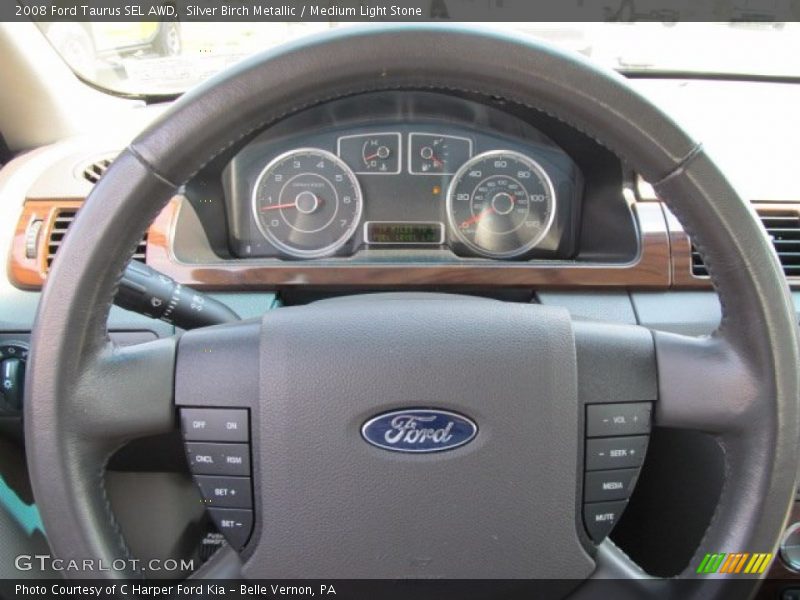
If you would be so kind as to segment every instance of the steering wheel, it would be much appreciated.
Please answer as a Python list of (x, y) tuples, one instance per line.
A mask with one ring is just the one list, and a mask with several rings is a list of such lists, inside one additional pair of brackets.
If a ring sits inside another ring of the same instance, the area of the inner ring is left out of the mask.
[[(400, 578), (422, 576), (568, 579), (577, 597), (592, 597), (601, 578), (616, 578), (619, 597), (637, 597), (645, 573), (609, 541), (592, 544), (581, 527), (581, 466), (586, 402), (602, 393), (607, 401), (654, 400), (654, 424), (713, 433), (724, 451), (725, 473), (721, 498), (696, 554), (739, 551), (770, 552), (776, 547), (795, 494), (798, 440), (798, 335), (793, 304), (776, 256), (754, 213), (696, 142), (614, 73), (530, 39), (456, 27), (433, 26), (361, 28), (316, 36), (249, 59), (183, 96), (128, 146), (90, 194), (60, 252), (42, 296), (32, 341), (25, 407), (27, 453), (34, 492), (54, 554), (61, 558), (101, 558), (106, 564), (129, 555), (104, 492), (104, 469), (110, 454), (132, 438), (174, 430), (178, 406), (244, 408), (249, 411), (256, 527), (244, 554), (225, 547), (195, 577)], [(679, 218), (702, 253), (724, 310), (720, 328), (708, 338), (692, 338), (630, 326), (578, 323), (558, 308), (443, 295), (360, 296), (271, 311), (261, 319), (199, 330), (123, 349), (108, 341), (107, 318), (118, 278), (146, 227), (177, 189), (220, 153), (286, 116), (331, 100), (382, 90), (414, 90), (471, 94), (544, 111), (595, 138), (643, 175)], [(479, 429), (472, 443), (448, 452), (415, 455), (387, 452), (363, 442), (360, 428), (371, 417), (387, 410), (428, 405), (469, 416)], [(729, 597), (728, 580), (695, 579), (696, 559), (664, 591), (683, 580), (683, 598)], [(130, 571), (106, 571), (88, 576), (138, 576)], [(619, 374), (634, 369), (634, 383)]]

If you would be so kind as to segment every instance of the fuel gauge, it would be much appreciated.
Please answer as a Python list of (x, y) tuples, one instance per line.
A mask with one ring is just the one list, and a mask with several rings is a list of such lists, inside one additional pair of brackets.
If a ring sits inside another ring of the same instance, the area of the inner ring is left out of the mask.
[(409, 138), (409, 173), (417, 175), (452, 175), (472, 156), (472, 141), (468, 138), (455, 136), (421, 133), (410, 133)]
[(338, 155), (358, 174), (398, 174), (401, 170), (401, 133), (371, 133), (338, 137)]

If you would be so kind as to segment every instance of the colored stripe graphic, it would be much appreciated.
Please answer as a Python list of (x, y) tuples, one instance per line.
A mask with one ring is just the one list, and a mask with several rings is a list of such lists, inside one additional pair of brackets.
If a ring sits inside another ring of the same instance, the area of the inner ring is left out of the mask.
[(715, 553), (713, 554), (706, 554), (700, 564), (697, 568), (696, 573), (701, 574), (712, 574), (716, 573), (737, 574), (741, 573), (750, 574), (759, 574), (764, 572), (772, 561), (773, 553)]

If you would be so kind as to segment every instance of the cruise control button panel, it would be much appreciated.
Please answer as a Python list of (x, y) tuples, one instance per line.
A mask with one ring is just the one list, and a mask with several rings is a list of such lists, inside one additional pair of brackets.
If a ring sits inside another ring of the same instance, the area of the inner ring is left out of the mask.
[(618, 521), (634, 488), (646, 453), (651, 426), (652, 402), (613, 403), (592, 404), (586, 405), (586, 432), (583, 518), (587, 533), (594, 542), (599, 543), (609, 534)]
[(234, 549), (241, 550), (250, 538), (254, 525), (250, 436), (249, 429), (249, 413), (247, 409), (213, 408), (181, 408), (180, 418), (189, 466), (211, 518), (219, 531)]

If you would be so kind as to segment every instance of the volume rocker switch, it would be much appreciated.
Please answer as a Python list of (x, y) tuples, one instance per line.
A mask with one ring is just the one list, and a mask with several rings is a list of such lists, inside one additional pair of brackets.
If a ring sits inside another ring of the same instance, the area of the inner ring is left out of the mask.
[(605, 437), (648, 434), (650, 432), (652, 407), (649, 402), (637, 403), (593, 404), (587, 406), (587, 437)]

